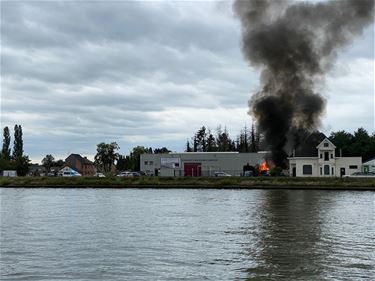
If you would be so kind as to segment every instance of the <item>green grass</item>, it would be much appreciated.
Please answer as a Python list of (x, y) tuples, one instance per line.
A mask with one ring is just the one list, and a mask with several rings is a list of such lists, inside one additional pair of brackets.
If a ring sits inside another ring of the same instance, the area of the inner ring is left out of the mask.
[(337, 187), (344, 188), (371, 188), (375, 189), (375, 179), (336, 178), (315, 178), (265, 177), (250, 178), (230, 177), (223, 178), (195, 177), (148, 177), (130, 178), (110, 177), (104, 178), (82, 177), (70, 178), (54, 177), (29, 177), (7, 178), (0, 177), (0, 186), (39, 187), (195, 187), (199, 188), (236, 187), (244, 188), (259, 187), (287, 187), (294, 188), (299, 187), (310, 188), (333, 188)]

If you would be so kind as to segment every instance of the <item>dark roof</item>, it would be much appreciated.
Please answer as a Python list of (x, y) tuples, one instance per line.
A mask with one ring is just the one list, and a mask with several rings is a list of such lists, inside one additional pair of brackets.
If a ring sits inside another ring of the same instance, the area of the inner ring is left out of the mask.
[(81, 163), (86, 164), (94, 164), (94, 163), (85, 157), (80, 156), (82, 155), (76, 154), (71, 154), (67, 157), (70, 158), (68, 157), (73, 157), (79, 160)]
[(295, 149), (295, 153), (294, 156), (297, 157), (317, 157), (317, 148), (316, 148), (323, 140), (327, 138), (324, 133), (318, 132), (313, 132), (299, 145), (297, 149)]

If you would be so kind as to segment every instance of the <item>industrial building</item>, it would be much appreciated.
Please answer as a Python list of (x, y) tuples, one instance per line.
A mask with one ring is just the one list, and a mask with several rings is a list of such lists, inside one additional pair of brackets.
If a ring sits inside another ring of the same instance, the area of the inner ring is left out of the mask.
[(156, 154), (142, 154), (140, 160), (140, 165), (141, 171), (150, 174), (161, 176), (214, 176), (216, 172), (224, 172), (233, 176), (241, 176), (248, 167), (253, 167), (257, 165), (261, 165), (265, 160), (267, 152), (249, 153), (227, 152), (186, 152), (184, 153)]

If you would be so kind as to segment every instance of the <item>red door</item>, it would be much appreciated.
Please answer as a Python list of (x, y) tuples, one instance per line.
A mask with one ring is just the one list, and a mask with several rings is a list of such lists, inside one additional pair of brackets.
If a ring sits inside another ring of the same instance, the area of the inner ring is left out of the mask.
[(184, 176), (201, 176), (201, 163), (184, 163)]

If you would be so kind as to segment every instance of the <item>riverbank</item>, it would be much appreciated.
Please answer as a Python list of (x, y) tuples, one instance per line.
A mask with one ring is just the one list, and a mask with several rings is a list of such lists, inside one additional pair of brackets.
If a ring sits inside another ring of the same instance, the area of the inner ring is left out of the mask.
[(129, 178), (111, 177), (105, 178), (83, 177), (66, 178), (58, 177), (20, 177), (16, 178), (0, 178), (0, 187), (15, 187), (38, 188), (48, 187), (67, 188), (163, 188), (240, 188), (244, 189), (249, 188), (277, 188), (300, 189), (334, 189), (357, 190), (375, 190), (375, 178), (316, 178), (266, 177), (247, 178), (235, 177), (228, 178), (196, 177), (149, 177)]

